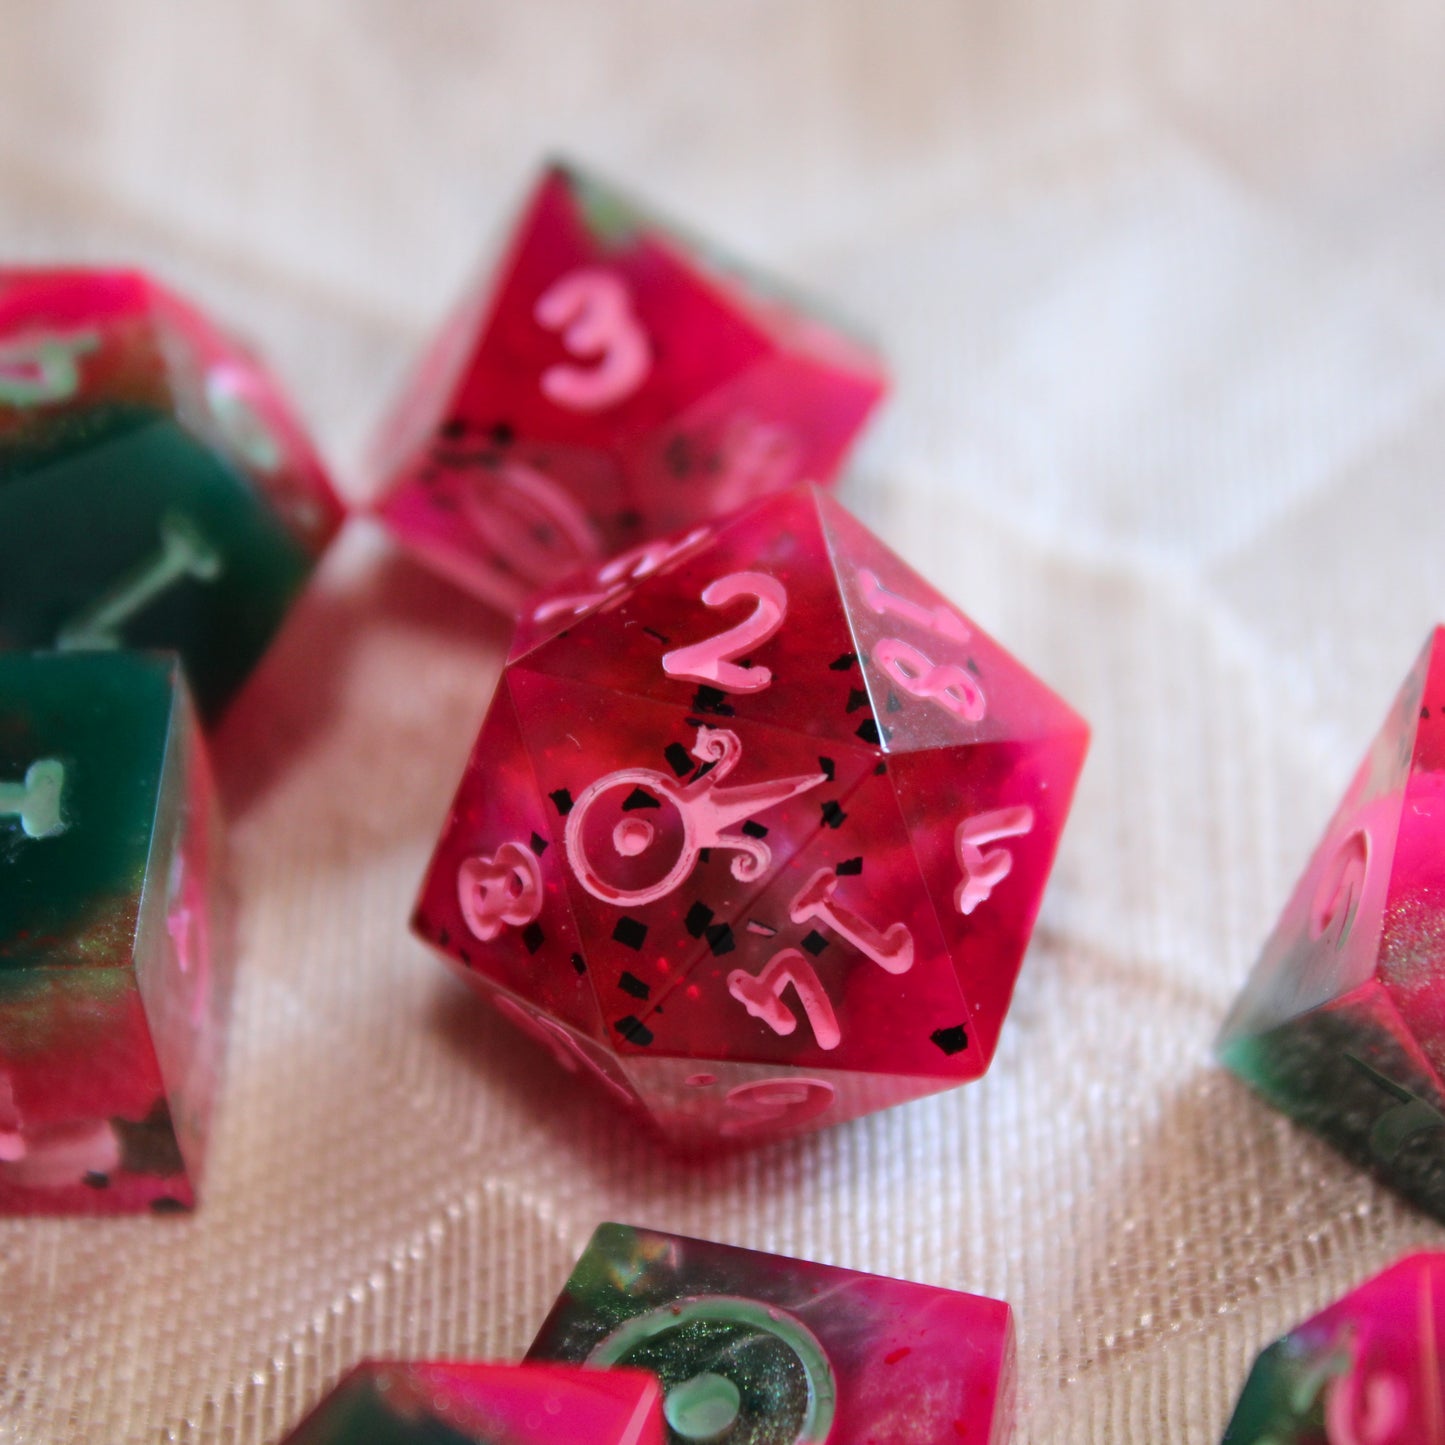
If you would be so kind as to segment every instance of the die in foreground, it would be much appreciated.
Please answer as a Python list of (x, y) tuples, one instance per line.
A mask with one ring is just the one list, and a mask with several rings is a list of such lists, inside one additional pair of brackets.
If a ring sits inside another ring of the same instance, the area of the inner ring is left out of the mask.
[(1265, 1349), (1257, 1359), (1223, 1438), (1225, 1445), (1430, 1445), (1445, 1438), (1445, 1370), (1437, 1344), (1445, 1335), (1445, 1253), (1424, 1253), (1405, 1258)]
[(563, 1366), (478, 1364), (454, 1362), (364, 1362), (353, 1370), (284, 1441), (282, 1445), (664, 1445), (659, 1386), (651, 1376), (635, 1371), (604, 1372)]
[(108, 1212), (192, 1205), (217, 1081), (230, 982), (229, 951), (221, 939), (213, 950), (213, 880), (219, 840), (208, 762), (176, 660), (171, 656), (119, 654), (0, 654), (0, 1213)]
[(1223, 1029), (1218, 1047), (1222, 1061), (1273, 1104), (1310, 1127), (1434, 1216), (1445, 1221), (1445, 789), (1445, 630), (1436, 629), (1357, 773)]
[(0, 270), (0, 648), (76, 650), (161, 647), (179, 650), (202, 714), (213, 716), (252, 670), (340, 521), (341, 509), (315, 453), (275, 385), (254, 358), (188, 304), (136, 272)]
[(641, 1105), (678, 1141), (753, 1140), (840, 1121), (982, 1075), (993, 1054), (1088, 741), (1084, 722), (821, 491), (799, 487), (713, 525), (615, 560), (568, 591), (541, 599), (523, 622), (424, 885), (414, 925), (511, 1019), (546, 1043), (568, 1069), (598, 1075), (617, 1098)]
[(460, 306), (430, 350), (378, 439), (375, 466), (385, 491), (379, 511), (398, 539), (421, 559), (505, 612), (519, 613), (535, 591), (569, 572), (652, 538), (723, 513), (801, 480), (828, 481), (887, 385), (876, 355), (772, 284), (737, 268), (587, 176), (557, 165), (547, 170), (530, 199), (495, 277)]
[(1003, 1302), (944, 1289), (616, 1224), (600, 1226), (528, 1352), (527, 1359), (568, 1361), (602, 1368), (637, 1367), (661, 1378), (670, 1445), (692, 1442), (739, 1445), (955, 1445), (959, 1440), (1000, 1445), (1013, 1433), (1015, 1366), (1011, 1310)]

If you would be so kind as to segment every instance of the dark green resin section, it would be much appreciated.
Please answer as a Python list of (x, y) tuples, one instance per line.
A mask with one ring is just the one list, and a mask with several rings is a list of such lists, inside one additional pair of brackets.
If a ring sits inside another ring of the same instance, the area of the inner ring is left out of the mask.
[(1325, 1387), (1331, 1379), (1350, 1370), (1351, 1358), (1347, 1351), (1311, 1348), (1292, 1335), (1265, 1349), (1256, 1361), (1223, 1438), (1223, 1445), (1329, 1445), (1323, 1418)]
[(0, 811), (0, 973), (55, 966), (128, 966), (151, 842), (177, 682), (175, 663), (167, 657), (101, 653), (36, 655), (0, 653), (0, 790), (14, 789), (38, 761), (58, 763), (63, 772), (59, 798), (59, 828), (42, 836), (29, 836), (14, 810)]
[(430, 1414), (396, 1414), (389, 1406), (372, 1376), (363, 1374), (346, 1379), (332, 1396), (288, 1438), (286, 1445), (510, 1445), (509, 1441), (462, 1434)]
[(105, 406), (58, 417), (39, 442), (0, 448), (0, 649), (44, 649), (63, 644), (90, 648), (108, 630), (111, 645), (178, 650), (202, 714), (213, 718), (257, 663), (311, 569), (312, 560), (241, 472), (196, 439), (170, 414), (133, 407)]

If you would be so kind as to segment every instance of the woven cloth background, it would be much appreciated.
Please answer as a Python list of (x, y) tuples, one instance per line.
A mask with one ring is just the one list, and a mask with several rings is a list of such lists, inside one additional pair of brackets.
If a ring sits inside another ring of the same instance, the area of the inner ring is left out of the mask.
[(497, 675), (503, 629), (354, 523), (216, 741), (242, 909), (240, 982), (207, 1201), (193, 1219), (0, 1222), (0, 1440), (9, 1445), (272, 1442), (349, 1362), (366, 1353), (508, 1357), (522, 1351), (594, 1224), (608, 1216), (1007, 1297), (1019, 1312), (1025, 1442), (1082, 1445), (1216, 1442), (1254, 1351), (1402, 1250), (1445, 1236), (1254, 1101), (1210, 1062), (1211, 1035), (1428, 628), (1445, 609), (1445, 10), (1432, 1), (924, 0), (532, 1), (250, 0), (246, 5), (0, 0), (0, 250), (8, 257), (136, 260), (153, 266), (252, 336), (290, 383), (348, 487), (376, 412), (548, 149), (589, 160), (740, 251), (833, 296), (886, 340), (899, 388), (842, 490), (847, 503), (1092, 719), (1096, 741), (999, 1057), (985, 1081), (821, 1136), (706, 1165), (678, 1165), (589, 1095), (560, 1097), (553, 1065), (456, 987), (404, 927), (417, 880)]

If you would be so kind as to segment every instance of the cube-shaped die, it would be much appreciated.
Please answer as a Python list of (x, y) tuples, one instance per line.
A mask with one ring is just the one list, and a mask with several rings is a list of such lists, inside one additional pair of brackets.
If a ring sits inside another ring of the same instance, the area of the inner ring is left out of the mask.
[(368, 1362), (357, 1365), (286, 1439), (282, 1445), (664, 1445), (659, 1386), (654, 1377), (634, 1370), (596, 1371), (564, 1366), (479, 1364), (467, 1362)]
[(384, 493), (378, 510), (399, 540), (417, 556), (505, 612), (519, 613), (533, 593), (572, 570), (803, 480), (830, 480), (887, 383), (874, 353), (776, 286), (722, 259), (590, 177), (556, 165), (546, 171), (527, 205), (496, 275), (463, 302), (427, 353), (378, 438), (374, 466)]
[(136, 272), (0, 270), (0, 618), (0, 648), (91, 650), (125, 647), (178, 649), (202, 714), (213, 716), (252, 670), (341, 519), (341, 509), (321, 464), (278, 389), (254, 358), (183, 300)]
[(1218, 1046), (1223, 1061), (1263, 1096), (1440, 1219), (1445, 1220), (1445, 629), (1435, 630), (1334, 816), (1227, 1021)]
[(617, 1224), (598, 1229), (526, 1358), (646, 1369), (661, 1378), (670, 1445), (704, 1441), (740, 1445), (953, 1445), (960, 1440), (1002, 1445), (1013, 1432), (1015, 1376), (1012, 1318), (1008, 1305), (993, 1299)]
[(751, 1141), (829, 1124), (980, 1076), (992, 1058), (1086, 748), (1087, 728), (1073, 711), (927, 585), (824, 492), (799, 487), (722, 521), (624, 556), (538, 602), (523, 622), (422, 891), (414, 925), (512, 1019), (542, 1039), (570, 1069), (600, 1077), (613, 1095), (639, 1103), (678, 1142)]
[(159, 1211), (193, 1205), (218, 1075), (230, 976), (223, 911), (213, 906), (219, 834), (207, 757), (174, 656), (97, 654), (0, 654), (0, 1213)]
[(1223, 1438), (1225, 1445), (1422, 1445), (1445, 1438), (1445, 1375), (1437, 1343), (1445, 1334), (1445, 1253), (1422, 1253), (1402, 1260), (1296, 1328), (1259, 1354)]

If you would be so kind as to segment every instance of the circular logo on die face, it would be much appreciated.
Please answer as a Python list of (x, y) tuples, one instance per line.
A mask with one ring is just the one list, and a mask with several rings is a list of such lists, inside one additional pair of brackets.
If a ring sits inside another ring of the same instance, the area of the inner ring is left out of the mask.
[(692, 1445), (826, 1445), (836, 1412), (836, 1382), (827, 1354), (817, 1337), (798, 1318), (778, 1307), (740, 1296), (702, 1295), (677, 1299), (623, 1323), (595, 1347), (585, 1363), (594, 1367), (628, 1366), (650, 1370), (660, 1378), (665, 1393), (664, 1412), (673, 1439)]

